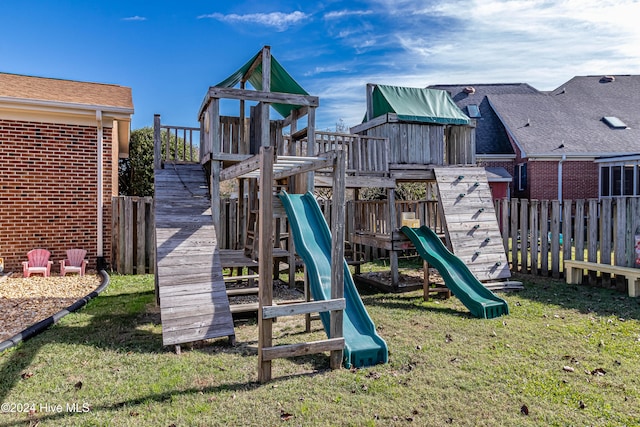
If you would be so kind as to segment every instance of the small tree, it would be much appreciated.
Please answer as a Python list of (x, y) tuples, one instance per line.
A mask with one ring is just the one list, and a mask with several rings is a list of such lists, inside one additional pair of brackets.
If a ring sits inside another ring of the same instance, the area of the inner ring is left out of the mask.
[[(119, 160), (119, 194), (130, 196), (154, 196), (154, 191), (153, 185), (154, 175), (153, 167), (154, 159), (154, 150), (153, 127), (145, 127), (131, 131), (129, 147), (129, 158)], [(198, 155), (197, 150), (193, 153), (189, 153), (185, 156), (184, 138), (178, 137), (174, 134), (167, 134), (167, 130), (162, 130), (161, 135), (161, 152), (165, 154), (167, 137), (168, 135), (170, 151), (169, 155), (174, 158), (176, 149), (178, 150), (178, 154), (177, 158), (196, 161)]]
[(132, 130), (129, 145), (129, 158), (119, 160), (119, 194), (131, 196), (153, 196), (154, 192), (153, 183), (153, 161), (154, 151), (153, 128), (149, 127)]

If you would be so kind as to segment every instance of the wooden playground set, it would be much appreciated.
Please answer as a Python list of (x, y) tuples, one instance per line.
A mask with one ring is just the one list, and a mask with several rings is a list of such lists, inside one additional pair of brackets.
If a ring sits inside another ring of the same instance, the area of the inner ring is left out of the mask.
[[(185, 144), (180, 151), (163, 140), (159, 115), (154, 122), (155, 162), (156, 293), (161, 312), (164, 345), (174, 345), (179, 353), (180, 344), (224, 336), (235, 342), (233, 313), (257, 311), (259, 335), (258, 346), (258, 381), (270, 381), (272, 360), (329, 351), (331, 368), (369, 366), (388, 361), (388, 346), (378, 334), (360, 298), (345, 255), (345, 242), (389, 250), (392, 290), (398, 290), (398, 254), (412, 248), (425, 260), (425, 274), (430, 265), (438, 269), (450, 291), (477, 317), (488, 318), (508, 314), (507, 304), (488, 289), (507, 289), (510, 274), (485, 170), (475, 165), (475, 135), (472, 123), (443, 91), (376, 85), (367, 85), (367, 118), (348, 134), (316, 131), (315, 120), (319, 99), (306, 93), (273, 57), (266, 46), (236, 72), (207, 91), (199, 111), (200, 140), (196, 148), (186, 146), (186, 139), (174, 138)], [(273, 320), (283, 316), (306, 315), (308, 331), (310, 315), (319, 313), (328, 339), (277, 346), (273, 341)], [(402, 182), (424, 182), (438, 202), (438, 227), (428, 215), (417, 221), (413, 213), (396, 211), (396, 188)], [(240, 204), (236, 219), (245, 249), (220, 249), (221, 182), (234, 182)], [(348, 189), (357, 201), (361, 189), (370, 187), (386, 189), (385, 209), (377, 215), (356, 211), (358, 230), (345, 235), (345, 200)], [(282, 264), (287, 266), (291, 285), (299, 266), (304, 267), (304, 301), (275, 305), (272, 283)], [(312, 193), (319, 188), (331, 189), (331, 210), (325, 217)], [(228, 297), (242, 294), (258, 294), (258, 303), (230, 305)], [(238, 116), (221, 116), (221, 101), (238, 105)], [(249, 273), (224, 278), (223, 269)], [(227, 289), (226, 282), (244, 282), (241, 288)], [(270, 117), (272, 108), (284, 118), (275, 120)], [(179, 157), (178, 152), (198, 154)], [(439, 107), (429, 111), (431, 102)]]

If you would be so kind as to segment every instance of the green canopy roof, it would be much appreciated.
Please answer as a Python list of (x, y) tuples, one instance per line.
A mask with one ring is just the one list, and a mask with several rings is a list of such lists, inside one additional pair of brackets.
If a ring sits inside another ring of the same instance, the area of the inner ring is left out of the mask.
[[(305, 95), (309, 95), (290, 75), (279, 63), (275, 57), (271, 56), (271, 82), (270, 91), (274, 92)], [(214, 86), (216, 87), (231, 88), (238, 84), (254, 62), (262, 53), (259, 52), (239, 69), (223, 81)], [(263, 90), (262, 85), (262, 62), (254, 70), (247, 79), (255, 89), (260, 91)], [(297, 105), (275, 104), (271, 104), (274, 109), (284, 117), (288, 117), (292, 111), (302, 107)]]
[(396, 113), (400, 120), (429, 123), (462, 125), (469, 124), (470, 120), (457, 106), (446, 91), (441, 90), (403, 87), (380, 85), (376, 85), (372, 94), (373, 113), (371, 119), (389, 113)]

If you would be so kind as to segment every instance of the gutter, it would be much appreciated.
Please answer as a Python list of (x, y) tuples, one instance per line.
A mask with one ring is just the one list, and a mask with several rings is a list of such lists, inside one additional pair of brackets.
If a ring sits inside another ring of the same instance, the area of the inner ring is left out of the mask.
[(103, 258), (103, 210), (104, 206), (103, 195), (103, 135), (102, 110), (96, 110), (97, 132), (97, 210), (97, 255), (98, 259)]
[(110, 282), (109, 276), (105, 270), (100, 270), (99, 274), (102, 276), (102, 281), (99, 287), (92, 292), (68, 307), (49, 317), (31, 326), (10, 338), (0, 343), (0, 354), (22, 342), (42, 332), (50, 326), (54, 324), (67, 315), (78, 310), (87, 304), (90, 300), (94, 298), (104, 291), (108, 286)]
[(120, 114), (129, 116), (135, 113), (133, 108), (111, 106), (63, 102), (57, 101), (35, 100), (21, 98), (5, 97), (0, 96), (0, 103), (4, 103), (37, 107), (48, 107), (58, 109), (64, 109), (85, 110), (88, 112), (99, 110), (104, 111), (108, 111), (109, 113)]
[(561, 158), (558, 162), (558, 199), (561, 203), (563, 199), (563, 164), (566, 160), (566, 154), (563, 154)]

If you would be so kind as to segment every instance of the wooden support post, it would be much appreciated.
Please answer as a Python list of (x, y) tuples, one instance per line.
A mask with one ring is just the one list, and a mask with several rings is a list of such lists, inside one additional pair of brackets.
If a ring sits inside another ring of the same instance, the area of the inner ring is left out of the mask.
[[(220, 200), (220, 180), (221, 162), (213, 160), (211, 162), (210, 188), (211, 196), (211, 208), (212, 218), (216, 233), (217, 240), (220, 241), (221, 232), (220, 227), (220, 217), (221, 213)], [(220, 101), (218, 98), (212, 98), (208, 107), (209, 125), (209, 138), (212, 156), (220, 153), (220, 109), (219, 111)]]
[[(296, 264), (295, 245), (292, 230), (288, 220), (287, 222), (288, 226), (288, 239), (287, 243), (288, 253), (289, 287), (294, 289), (295, 285)], [(291, 114), (290, 135), (293, 135), (297, 130), (297, 110), (293, 110)], [(296, 193), (296, 184), (297, 176), (293, 176), (288, 178), (288, 191), (291, 195)], [(292, 156), (296, 156), (296, 143), (291, 137), (289, 144), (288, 151), (288, 155)], [(306, 324), (310, 329), (310, 314), (305, 315), (306, 320)]]
[[(331, 299), (342, 299), (344, 296), (344, 273), (345, 269), (344, 252), (345, 210), (344, 206), (345, 202), (345, 151), (338, 151), (334, 163), (334, 174), (331, 225), (332, 237), (331, 268)], [(343, 338), (343, 310), (336, 310), (331, 312), (330, 317), (330, 339)], [(330, 352), (330, 365), (331, 369), (337, 369), (341, 366), (343, 357), (343, 349), (341, 348)]]
[(375, 88), (376, 85), (368, 83), (366, 86), (366, 121), (373, 119), (373, 92)]
[[(388, 231), (393, 237), (393, 232), (398, 228), (396, 211), (395, 200), (395, 189), (391, 188), (388, 194), (388, 202), (389, 216)], [(394, 290), (398, 290), (399, 286), (399, 275), (398, 254), (396, 250), (391, 249), (389, 252), (390, 259), (391, 279), (391, 285)]]
[(424, 301), (428, 301), (429, 299), (429, 290), (430, 286), (429, 279), (429, 265), (427, 261), (423, 261), (423, 297)]
[[(310, 107), (308, 111), (307, 124), (307, 156), (312, 157), (317, 155), (316, 151), (315, 134), (315, 121), (316, 111), (315, 107)], [(314, 190), (314, 172), (307, 172), (307, 187), (306, 191), (313, 192)]]
[(153, 132), (154, 138), (154, 169), (160, 169), (162, 165), (161, 139), (161, 119), (159, 114), (154, 114), (154, 134)]
[(272, 375), (270, 360), (264, 360), (263, 349), (272, 346), (272, 327), (273, 319), (263, 319), (263, 307), (273, 305), (272, 264), (273, 245), (271, 240), (273, 219), (273, 194), (272, 190), (273, 180), (273, 153), (274, 147), (261, 147), (260, 152), (261, 167), (260, 182), (259, 217), (259, 299), (258, 320), (259, 324), (258, 367), (258, 381), (262, 383), (270, 380)]

